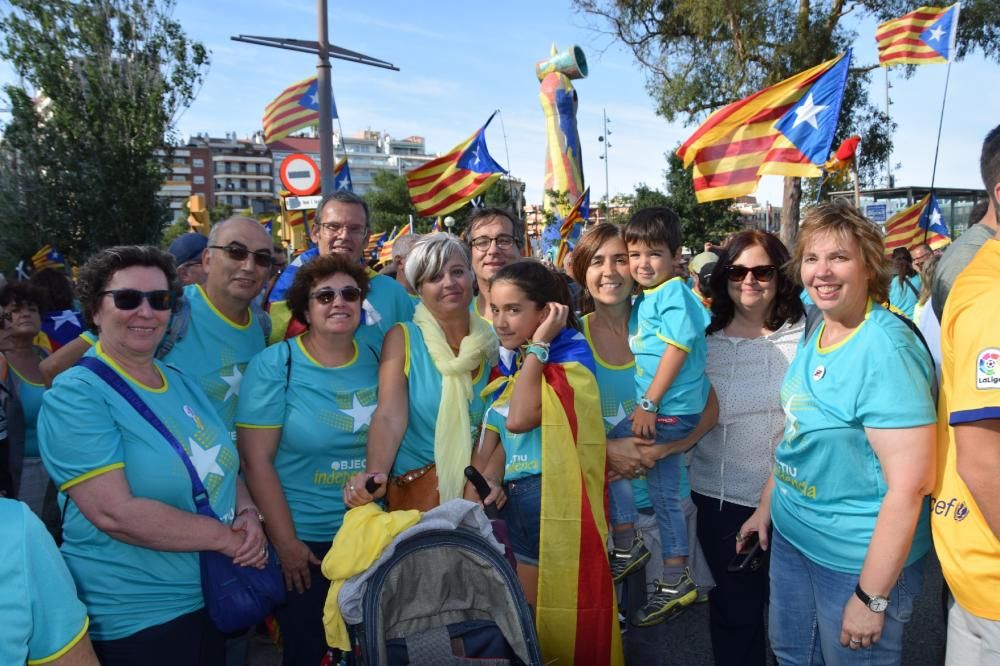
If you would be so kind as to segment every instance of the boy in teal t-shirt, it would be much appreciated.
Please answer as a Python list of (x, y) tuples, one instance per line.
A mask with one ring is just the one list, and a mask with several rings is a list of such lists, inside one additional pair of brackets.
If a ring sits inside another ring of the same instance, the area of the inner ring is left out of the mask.
[[(632, 276), (644, 289), (633, 306), (629, 329), (629, 343), (636, 362), (635, 382), (637, 406), (628, 420), (621, 422), (608, 434), (609, 440), (633, 435), (657, 441), (657, 445), (666, 445), (684, 438), (693, 431), (706, 404), (710, 387), (705, 372), (707, 349), (705, 330), (709, 322), (709, 313), (682, 279), (674, 276), (674, 259), (681, 246), (679, 218), (667, 207), (639, 210), (624, 228)], [(655, 513), (663, 547), (664, 573), (647, 605), (636, 614), (635, 623), (641, 626), (651, 626), (675, 615), (697, 599), (697, 589), (687, 568), (688, 546), (686, 524), (679, 496), (680, 456), (673, 454), (662, 457), (648, 473), (649, 494)], [(610, 490), (611, 515), (621, 517), (636, 513), (629, 481), (619, 481), (612, 484)]]

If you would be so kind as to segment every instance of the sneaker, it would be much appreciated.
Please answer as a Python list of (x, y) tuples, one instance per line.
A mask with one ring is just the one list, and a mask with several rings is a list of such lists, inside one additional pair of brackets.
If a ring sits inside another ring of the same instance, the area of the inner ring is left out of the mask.
[(641, 537), (637, 534), (628, 550), (615, 548), (610, 551), (609, 556), (610, 568), (613, 581), (616, 584), (632, 574), (641, 570), (650, 558), (650, 554)]
[(654, 585), (654, 591), (646, 605), (637, 611), (633, 617), (632, 622), (635, 626), (642, 627), (653, 626), (678, 615), (688, 606), (694, 603), (698, 596), (698, 589), (690, 577), (690, 572), (686, 569), (684, 573), (678, 580), (671, 582), (657, 580)]

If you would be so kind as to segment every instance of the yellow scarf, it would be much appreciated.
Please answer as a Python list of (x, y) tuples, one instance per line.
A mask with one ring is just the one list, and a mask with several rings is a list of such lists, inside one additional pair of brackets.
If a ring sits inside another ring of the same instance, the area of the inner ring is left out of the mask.
[(432, 361), (441, 376), (442, 391), (435, 429), (434, 454), (440, 499), (442, 503), (462, 496), (465, 485), (464, 468), (470, 464), (471, 450), (471, 434), (469, 407), (473, 398), (471, 373), (485, 361), (492, 363), (497, 353), (498, 342), (492, 327), (479, 317), (470, 316), (470, 333), (462, 339), (457, 358), (453, 353), (447, 342), (443, 329), (423, 304), (418, 304), (413, 319), (420, 330)]

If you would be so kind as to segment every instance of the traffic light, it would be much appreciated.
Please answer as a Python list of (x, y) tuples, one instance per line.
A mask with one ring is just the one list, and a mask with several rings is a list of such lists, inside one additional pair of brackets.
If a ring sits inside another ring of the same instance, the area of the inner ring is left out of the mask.
[(208, 235), (210, 224), (209, 214), (205, 206), (204, 195), (197, 194), (189, 196), (188, 203), (189, 214), (188, 219), (188, 223), (192, 231)]

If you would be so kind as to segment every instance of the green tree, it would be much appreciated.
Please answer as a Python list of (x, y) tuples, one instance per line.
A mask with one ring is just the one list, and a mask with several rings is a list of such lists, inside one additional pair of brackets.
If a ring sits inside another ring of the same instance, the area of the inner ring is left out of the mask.
[(210, 60), (203, 45), (188, 40), (180, 24), (170, 18), (171, 0), (10, 0), (7, 12), (0, 19), (1, 51), (20, 77), (23, 85), (4, 88), (11, 104), (11, 123), (5, 128), (0, 157), (0, 228), (8, 252), (17, 253), (51, 241), (73, 260), (80, 261), (98, 248), (121, 243), (157, 243), (170, 216), (165, 202), (156, 197), (170, 153), (157, 155), (158, 148), (169, 145), (177, 113), (192, 103)]
[(421, 221), (410, 199), (404, 176), (388, 171), (375, 171), (373, 178), (374, 187), (363, 195), (369, 207), (372, 230), (377, 232), (390, 231), (394, 228), (398, 229), (407, 224), (412, 216), (417, 225), (417, 231), (427, 231), (421, 228)]
[(692, 180), (692, 169), (685, 169), (680, 158), (672, 151), (667, 156), (668, 168), (665, 173), (667, 188), (666, 205), (673, 209), (681, 219), (683, 243), (696, 253), (700, 252), (705, 242), (721, 243), (726, 234), (740, 229), (739, 215), (731, 209), (732, 201), (721, 201), (699, 204), (695, 198)]
[[(657, 103), (658, 113), (671, 122), (678, 118), (689, 124), (702, 121), (708, 112), (829, 59), (850, 46), (858, 36), (850, 26), (857, 16), (870, 16), (881, 22), (901, 15), (915, 8), (912, 0), (728, 0), (724, 3), (699, 0), (573, 0), (578, 9), (597, 19), (601, 29), (628, 47), (646, 72), (648, 90)], [(862, 137), (859, 171), (863, 183), (872, 184), (890, 155), (894, 125), (869, 97), (868, 85), (875, 63), (852, 67), (834, 145), (853, 133)], [(979, 49), (989, 58), (1000, 59), (1000, 18), (994, 0), (965, 0), (958, 29), (958, 60)], [(797, 233), (801, 179), (786, 177), (781, 234), (790, 247)], [(908, 76), (914, 67), (903, 69)]]

